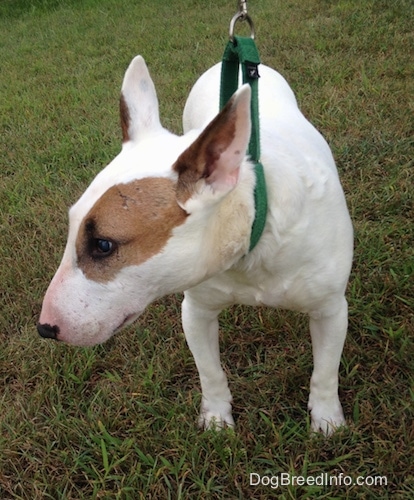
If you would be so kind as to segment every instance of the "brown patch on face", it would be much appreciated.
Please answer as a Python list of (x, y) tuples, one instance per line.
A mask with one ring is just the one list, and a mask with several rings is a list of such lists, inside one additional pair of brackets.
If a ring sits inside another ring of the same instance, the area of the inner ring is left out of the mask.
[(130, 140), (129, 134), (129, 130), (130, 118), (129, 110), (124, 97), (122, 93), (121, 93), (119, 105), (120, 109), (120, 117), (122, 133), (122, 139), (123, 143), (124, 143)]
[(205, 178), (208, 184), (209, 178), (215, 170), (217, 161), (232, 141), (235, 135), (235, 130), (236, 112), (234, 108), (234, 98), (232, 98), (223, 109), (210, 123), (199, 136), (178, 158), (173, 168), (178, 174), (179, 178), (177, 184), (177, 198), (181, 203), (185, 203), (194, 193), (195, 185), (200, 179)]
[(76, 250), (79, 267), (88, 279), (100, 282), (106, 282), (110, 280), (124, 267), (132, 265), (138, 265), (160, 252), (168, 241), (174, 228), (184, 223), (187, 216), (186, 212), (177, 204), (176, 193), (176, 186), (171, 180), (163, 178), (145, 178), (125, 184), (116, 185), (107, 190), (95, 204), (83, 220), (80, 226), (76, 242)]

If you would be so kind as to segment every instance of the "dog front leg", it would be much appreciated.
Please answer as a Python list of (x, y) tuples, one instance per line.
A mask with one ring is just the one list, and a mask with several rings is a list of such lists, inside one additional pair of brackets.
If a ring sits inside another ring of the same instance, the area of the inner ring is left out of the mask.
[(328, 316), (321, 314), (315, 314), (310, 316), (310, 328), (312, 340), (314, 367), (310, 385), (310, 391), (308, 407), (311, 412), (312, 430), (316, 432), (321, 431), (328, 436), (339, 427), (345, 425), (345, 421), (338, 395), (338, 373), (340, 361), (347, 330), (348, 316), (347, 300), (342, 296), (335, 309), (335, 313)]
[(213, 311), (206, 309), (190, 298), (187, 293), (182, 304), (182, 322), (186, 340), (194, 358), (199, 374), (202, 392), (202, 399), (199, 426), (205, 428), (221, 428), (225, 426), (235, 426), (231, 411), (231, 403), (232, 397), (228, 387), (227, 378), (222, 368), (220, 361), (218, 330), (218, 315), (220, 311)]

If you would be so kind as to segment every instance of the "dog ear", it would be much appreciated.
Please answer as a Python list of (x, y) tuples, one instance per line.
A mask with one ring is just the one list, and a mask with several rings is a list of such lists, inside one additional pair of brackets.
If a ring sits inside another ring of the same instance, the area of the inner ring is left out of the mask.
[(243, 85), (233, 96), (223, 109), (204, 130), (200, 135), (179, 157), (172, 168), (178, 173), (177, 192), (177, 200), (182, 207), (189, 208), (187, 203), (190, 199), (199, 201), (206, 200), (217, 201), (233, 189), (238, 181), (240, 167), (246, 155), (251, 131), (250, 108), (251, 91), (249, 85)]
[(144, 136), (155, 131), (161, 127), (159, 116), (159, 110), (158, 101), (155, 88), (144, 60), (141, 56), (136, 56), (130, 64), (125, 74), (121, 90), (120, 105), (120, 113), (123, 141), (123, 147), (132, 142), (138, 142)]

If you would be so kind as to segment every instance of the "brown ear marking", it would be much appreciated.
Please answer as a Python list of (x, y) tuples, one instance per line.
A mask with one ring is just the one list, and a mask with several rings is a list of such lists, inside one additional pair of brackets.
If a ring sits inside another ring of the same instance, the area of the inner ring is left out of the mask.
[(193, 194), (195, 190), (195, 185), (200, 179), (204, 178), (208, 184), (209, 179), (216, 167), (217, 161), (235, 137), (235, 133), (236, 111), (234, 107), (234, 97), (232, 97), (223, 109), (210, 123), (199, 136), (178, 158), (173, 166), (173, 170), (178, 173), (177, 192), (177, 200), (182, 203), (187, 201)]
[(119, 105), (120, 109), (120, 118), (122, 133), (122, 142), (124, 143), (130, 141), (129, 132), (130, 118), (129, 109), (127, 105), (123, 94), (121, 93)]

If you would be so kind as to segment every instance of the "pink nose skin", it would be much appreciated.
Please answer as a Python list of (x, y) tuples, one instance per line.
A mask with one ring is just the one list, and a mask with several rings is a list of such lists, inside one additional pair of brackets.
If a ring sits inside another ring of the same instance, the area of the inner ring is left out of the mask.
[(59, 327), (55, 325), (53, 326), (52, 326), (48, 324), (42, 324), (38, 323), (37, 326), (38, 333), (39, 333), (41, 337), (51, 339), (58, 340), (57, 336), (59, 333)]

